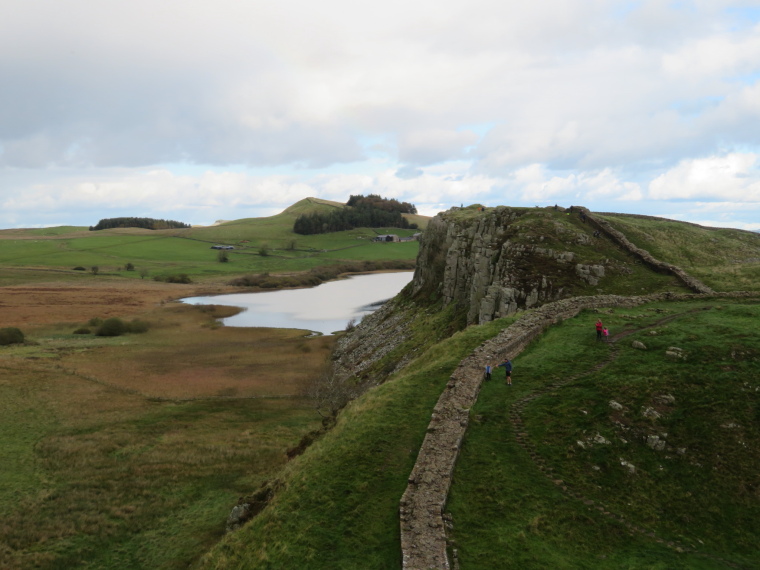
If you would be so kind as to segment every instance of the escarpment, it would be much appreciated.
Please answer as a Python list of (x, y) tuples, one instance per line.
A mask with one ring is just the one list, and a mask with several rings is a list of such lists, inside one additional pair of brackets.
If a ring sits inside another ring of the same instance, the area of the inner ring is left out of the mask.
[(705, 292), (678, 268), (668, 264), (659, 264), (645, 251), (635, 247), (605, 222), (594, 218), (589, 211), (582, 207), (534, 209), (498, 207), (490, 209), (455, 208), (432, 219), (423, 237), (412, 287), (413, 295), (440, 299), (445, 305), (456, 303), (465, 311), (467, 324), (482, 323), (568, 297), (605, 293), (636, 294), (641, 292), (627, 286), (626, 276), (638, 271), (655, 271), (668, 273), (674, 277), (672, 287), (677, 290), (685, 288)]
[(361, 322), (355, 329), (339, 340), (333, 358), (333, 374), (372, 386), (406, 365), (415, 355), (406, 348), (417, 345), (410, 341), (410, 334), (419, 310), (434, 311), (453, 306), (458, 317), (457, 327), (483, 323), (567, 298), (606, 294), (633, 295), (660, 293), (711, 292), (707, 288), (674, 265), (658, 261), (646, 251), (635, 246), (603, 219), (582, 207), (562, 208), (513, 208), (502, 206), (486, 209), (475, 206), (466, 208), (453, 208), (432, 218), (422, 237), (414, 277), (402, 295), (409, 303), (393, 301)]

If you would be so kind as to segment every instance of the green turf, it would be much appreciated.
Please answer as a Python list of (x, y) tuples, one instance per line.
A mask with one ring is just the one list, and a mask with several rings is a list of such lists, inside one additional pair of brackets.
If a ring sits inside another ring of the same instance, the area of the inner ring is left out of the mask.
[[(531, 402), (524, 415), (528, 431), (540, 454), (568, 486), (657, 535), (747, 567), (760, 563), (756, 548), (760, 510), (757, 500), (760, 441), (757, 419), (760, 412), (760, 393), (755, 385), (760, 375), (760, 342), (752, 323), (760, 314), (757, 303), (701, 301), (614, 311), (602, 317), (613, 333), (642, 328), (671, 313), (684, 316), (620, 340), (620, 355), (611, 365)], [(609, 346), (594, 340), (593, 323), (598, 315), (586, 313), (552, 329), (515, 360), (514, 387), (508, 388), (500, 381), (490, 383), (482, 390), (457, 468), (450, 500), (462, 568), (547, 567), (582, 568), (722, 568), (726, 565), (695, 554), (680, 554), (639, 534), (630, 535), (621, 524), (561, 492), (537, 467), (517, 443), (507, 413), (512, 402), (552, 381), (586, 370), (608, 356)], [(659, 452), (645, 445), (649, 434), (667, 438), (667, 448)], [(671, 361), (663, 355), (670, 346), (682, 348), (688, 356), (686, 361)], [(673, 406), (659, 405), (654, 397), (665, 394), (675, 397)], [(641, 414), (649, 406), (664, 414), (654, 421)], [(620, 464), (622, 459), (637, 466), (633, 476)], [(610, 399), (624, 405), (621, 415), (609, 406)], [(599, 433), (610, 444), (588, 444)], [(633, 339), (643, 341), (648, 350), (632, 349)], [(687, 312), (705, 306), (714, 306), (709, 311)]]

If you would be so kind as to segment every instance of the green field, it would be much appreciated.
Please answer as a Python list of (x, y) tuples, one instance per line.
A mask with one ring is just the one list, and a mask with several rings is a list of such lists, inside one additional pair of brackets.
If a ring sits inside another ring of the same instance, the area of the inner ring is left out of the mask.
[[(416, 231), (391, 228), (359, 229), (333, 233), (304, 236), (293, 233), (291, 226), (299, 213), (333, 207), (320, 202), (312, 203), (305, 199), (278, 215), (266, 218), (244, 219), (223, 223), (216, 226), (171, 230), (117, 229), (88, 232), (86, 228), (69, 227), (0, 231), (0, 266), (8, 268), (45, 268), (73, 274), (74, 267), (82, 267), (88, 272), (97, 266), (99, 276), (116, 275), (133, 278), (186, 274), (195, 280), (211, 279), (247, 273), (276, 273), (302, 271), (342, 261), (415, 260), (419, 246), (418, 242), (378, 243), (371, 241), (378, 234), (394, 233), (400, 236), (410, 236)], [(216, 245), (231, 245), (236, 249), (228, 251), (229, 261), (219, 262), (218, 251), (210, 247)], [(133, 271), (125, 270), (128, 263), (135, 267)]]
[(224, 534), (225, 520), (237, 499), (273, 476), (288, 461), (284, 451), (295, 446), (306, 432), (320, 428), (321, 420), (310, 401), (298, 395), (308, 371), (319, 373), (332, 347), (332, 337), (304, 338), (303, 331), (219, 327), (215, 320), (230, 309), (175, 305), (155, 309), (145, 317), (152, 325), (148, 333), (111, 338), (72, 334), (73, 325), (57, 325), (34, 331), (24, 346), (0, 346), (0, 569), (48, 568), (187, 568)]

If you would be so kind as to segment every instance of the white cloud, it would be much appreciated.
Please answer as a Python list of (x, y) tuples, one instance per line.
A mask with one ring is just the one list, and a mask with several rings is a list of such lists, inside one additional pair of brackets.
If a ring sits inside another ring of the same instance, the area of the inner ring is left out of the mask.
[(565, 176), (559, 176), (552, 173), (540, 165), (534, 164), (514, 172), (513, 187), (521, 193), (521, 198), (527, 202), (573, 202), (579, 205), (593, 203), (601, 199), (610, 199), (618, 201), (636, 201), (642, 199), (642, 194), (638, 184), (622, 180), (609, 169), (587, 172), (569, 174)]
[[(259, 2), (183, 0), (104, 2), (85, 0), (8, 0), (0, 5), (0, 201), (32, 216), (34, 203), (75, 216), (78, 209), (129, 207), (220, 211), (227, 206), (272, 208), (310, 194), (342, 199), (345, 193), (386, 192), (425, 204), (535, 200), (642, 204), (646, 200), (722, 199), (725, 193), (755, 196), (756, 166), (707, 164), (704, 157), (760, 154), (760, 24), (740, 10), (755, 3), (742, 0), (693, 0), (689, 2), (541, 0), (521, 3), (478, 0), (360, 3), (343, 0)], [(208, 166), (208, 175), (186, 177), (177, 169), (160, 166), (180, 163)], [(265, 167), (282, 169), (281, 174), (259, 174)], [(486, 134), (472, 125), (490, 125)], [(21, 170), (26, 182), (16, 184)]]
[(757, 167), (758, 163), (758, 155), (753, 153), (730, 153), (723, 156), (714, 156), (706, 158), (684, 160), (674, 167), (651, 181), (648, 190), (648, 197), (657, 200), (685, 199), (692, 200), (702, 200), (712, 197), (719, 201), (760, 202), (760, 171)]

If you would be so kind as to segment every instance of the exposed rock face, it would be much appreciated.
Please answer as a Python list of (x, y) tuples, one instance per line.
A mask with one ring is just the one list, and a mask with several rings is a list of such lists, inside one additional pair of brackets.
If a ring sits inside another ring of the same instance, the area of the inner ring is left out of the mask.
[[(568, 296), (572, 293), (565, 285), (568, 281), (596, 285), (605, 272), (603, 266), (592, 266), (575, 263), (576, 253), (542, 246), (544, 236), (526, 235), (517, 223), (526, 212), (505, 207), (498, 207), (473, 219), (459, 220), (439, 214), (430, 223), (423, 236), (413, 286), (414, 294), (421, 291), (442, 295), (445, 304), (455, 302), (467, 307), (467, 322), (482, 323)], [(554, 221), (547, 230), (555, 239), (558, 234), (567, 244), (586, 244), (590, 236)]]
[[(573, 296), (599, 293), (589, 287), (602, 286), (610, 268), (601, 263), (582, 259), (578, 252), (591, 245), (602, 235), (628, 254), (656, 271), (671, 274), (692, 290), (699, 293), (713, 293), (710, 289), (675, 266), (655, 259), (646, 251), (635, 246), (605, 220), (597, 217), (583, 207), (573, 207), (572, 211), (582, 213), (584, 223), (581, 228), (545, 213), (501, 206), (482, 213), (468, 212), (455, 208), (432, 219), (421, 239), (421, 247), (412, 287), (414, 293), (442, 297), (445, 304), (456, 303), (466, 308), (468, 323), (482, 323), (564, 298)], [(617, 273), (630, 273), (630, 269), (613, 264)]]

